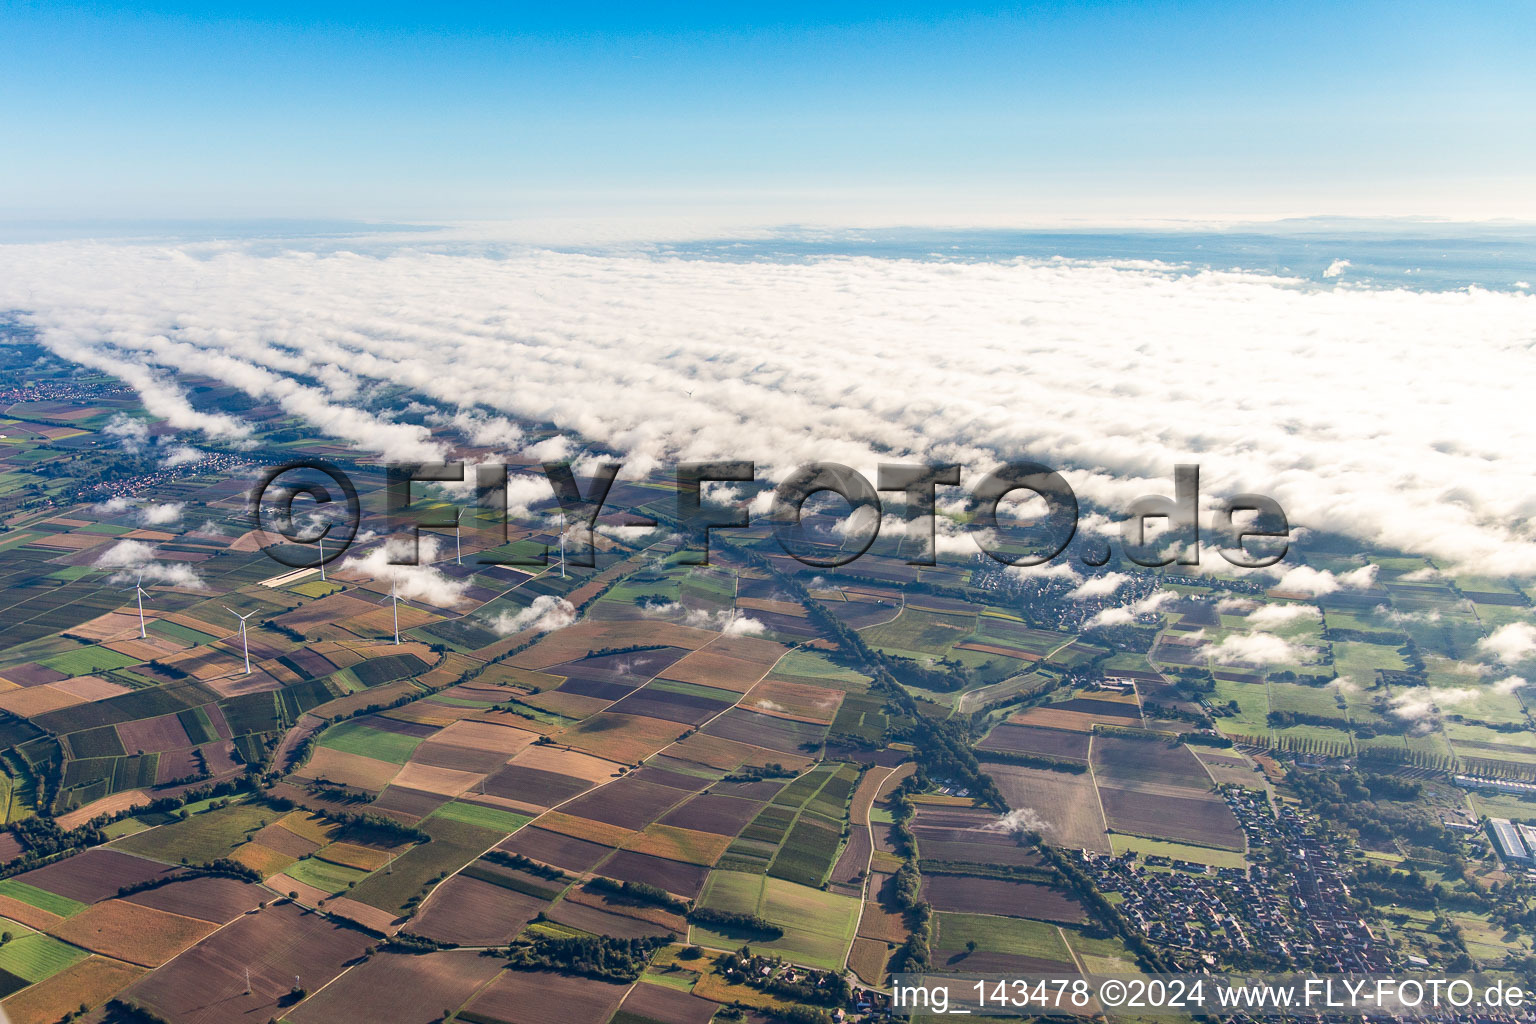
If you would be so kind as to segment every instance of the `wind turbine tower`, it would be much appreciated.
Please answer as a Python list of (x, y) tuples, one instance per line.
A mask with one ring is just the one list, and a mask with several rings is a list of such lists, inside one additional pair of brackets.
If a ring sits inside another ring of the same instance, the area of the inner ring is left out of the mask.
[(226, 606), (221, 606), (239, 619), (239, 635), (242, 641), (245, 666), (245, 674), (251, 674), (249, 655), (246, 621), (255, 611), (242, 616)]

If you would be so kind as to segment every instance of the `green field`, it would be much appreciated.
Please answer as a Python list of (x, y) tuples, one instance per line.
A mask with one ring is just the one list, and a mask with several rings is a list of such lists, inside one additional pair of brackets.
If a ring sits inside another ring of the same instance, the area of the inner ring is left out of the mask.
[(358, 719), (343, 722), (328, 729), (322, 734), (319, 745), (379, 760), (400, 764), (406, 763), (422, 739), (368, 726)]
[[(829, 893), (779, 879), (741, 872), (717, 871), (711, 874), (700, 901), (702, 906), (757, 915), (784, 929), (782, 938), (768, 942), (751, 941), (753, 949), (773, 951), (799, 964), (826, 969), (841, 969), (856, 931), (862, 903), (856, 899)], [(691, 929), (691, 941), (716, 948), (734, 950), (743, 944), (741, 939), (694, 925)]]
[(16, 938), (0, 947), (0, 969), (34, 983), (49, 977), (86, 958), (89, 954), (84, 950), (62, 942), (42, 933), (36, 932)]
[(1153, 839), (1113, 832), (1110, 837), (1113, 852), (1117, 855), (1132, 849), (1142, 856), (1156, 855), (1218, 867), (1240, 868), (1246, 866), (1246, 859), (1240, 851), (1222, 850)]
[(430, 817), (434, 819), (444, 819), (508, 833), (514, 832), (533, 819), (529, 816), (501, 809), (456, 801), (452, 801), (437, 809)]
[(61, 896), (13, 879), (0, 880), (0, 894), (62, 917), (69, 917), (85, 909), (86, 905), (69, 898)]
[(194, 647), (206, 645), (219, 638), (176, 623), (163, 620), (157, 620), (147, 626), (148, 632), (184, 642)]
[(199, 814), (126, 837), (114, 844), (116, 848), (169, 862), (177, 862), (183, 859), (192, 864), (205, 863), (229, 855), (246, 840), (247, 834), (262, 827), (262, 822), (275, 821), (282, 814), (262, 805), (240, 803)]
[(349, 897), (377, 908), (393, 912), (404, 911), (414, 898), (424, 895), (437, 877), (456, 871), (502, 840), (504, 833), (442, 818), (428, 818), (418, 826), (432, 836), (431, 842), (415, 846), (361, 882), (349, 893)]
[(953, 644), (968, 639), (975, 628), (977, 617), (975, 613), (955, 615), (908, 608), (892, 621), (864, 628), (860, 634), (869, 646), (899, 656), (921, 661), (932, 657), (950, 655)]
[(340, 892), (346, 889), (350, 883), (359, 882), (367, 876), (368, 872), (336, 864), (313, 857), (300, 860), (286, 869), (284, 873), (298, 881), (332, 893)]
[(935, 915), (937, 931), (933, 946), (951, 951), (963, 949), (968, 941), (974, 941), (980, 951), (1019, 955), (1072, 963), (1071, 955), (1056, 925), (1030, 920), (961, 913), (940, 913)]
[(81, 648), (44, 660), (41, 664), (72, 676), (88, 675), (109, 670), (138, 664), (140, 659), (100, 646), (90, 646)]

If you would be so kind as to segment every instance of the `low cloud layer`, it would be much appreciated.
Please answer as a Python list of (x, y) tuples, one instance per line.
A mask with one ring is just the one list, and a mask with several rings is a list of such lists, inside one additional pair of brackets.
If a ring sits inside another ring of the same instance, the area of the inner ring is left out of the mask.
[(159, 558), (153, 545), (143, 541), (124, 540), (116, 543), (97, 558), (93, 567), (111, 572), (108, 582), (131, 588), (137, 582), (201, 590), (207, 585), (189, 564)]
[[(381, 256), (214, 245), (168, 247), (65, 243), (0, 247), (0, 307), (30, 309), (42, 343), (63, 357), (120, 376), (175, 430), (238, 441), (250, 433), (238, 415), (196, 407), (178, 373), (218, 378), (362, 448), (402, 459), (441, 455), (425, 429), (359, 409), (354, 398), (377, 380), (403, 386), (443, 404), (479, 440), (508, 447), (521, 443), (513, 419), (543, 421), (626, 452), (636, 470), (652, 459), (755, 458), (773, 476), (807, 460), (840, 461), (870, 474), (878, 458), (959, 461), (971, 482), (1002, 458), (1032, 458), (1065, 467), (1078, 493), (1117, 508), (1144, 492), (1168, 493), (1175, 462), (1200, 462), (1205, 496), (1255, 490), (1278, 498), (1294, 521), (1493, 573), (1535, 574), (1536, 422), (1528, 414), (1536, 298), (1519, 294), (1366, 290), (1235, 271), (1176, 274), (1156, 265), (1035, 261), (936, 263), (857, 257), (778, 265), (520, 250), (487, 255), (400, 250)], [(124, 443), (145, 444), (131, 423), (118, 424)]]

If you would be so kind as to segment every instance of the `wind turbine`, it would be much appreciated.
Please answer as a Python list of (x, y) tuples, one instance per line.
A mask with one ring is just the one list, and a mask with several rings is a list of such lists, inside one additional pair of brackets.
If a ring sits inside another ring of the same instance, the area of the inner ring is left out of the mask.
[[(388, 597), (391, 602), (393, 614), (394, 632), (394, 644), (398, 645), (400, 643), (399, 630), (398, 605), (401, 600), (398, 596), (397, 589), (397, 583), (391, 580), (391, 590)], [(382, 597), (378, 603), (382, 603)], [(410, 607), (408, 601), (406, 606)]]
[(565, 568), (566, 564), (565, 554), (566, 548), (566, 539), (565, 532), (566, 528), (565, 519), (565, 515), (562, 508), (560, 515), (560, 560), (561, 578), (565, 580), (566, 576)]
[(240, 620), (239, 633), (243, 646), (245, 665), (245, 674), (251, 674), (246, 626), (246, 621), (255, 611), (242, 616), (226, 606), (220, 605)]
[(462, 565), (461, 555), (460, 534), (460, 526), (462, 515), (462, 509), (456, 512), (455, 525), (456, 565)]
[(325, 574), (325, 558), (323, 546), (323, 534), (317, 539), (319, 546), (319, 561), (320, 579), (323, 583), (326, 579)]
[(142, 586), (142, 572), (137, 577), (134, 589), (136, 595), (141, 632), (141, 638), (147, 638), (145, 623), (143, 604), (143, 598), (147, 593)]

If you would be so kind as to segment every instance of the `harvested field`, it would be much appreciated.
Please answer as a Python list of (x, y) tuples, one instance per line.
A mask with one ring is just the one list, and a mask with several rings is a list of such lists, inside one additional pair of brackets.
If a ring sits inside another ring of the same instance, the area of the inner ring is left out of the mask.
[(120, 899), (112, 899), (94, 905), (64, 922), (56, 931), (58, 937), (83, 948), (124, 961), (151, 968), (160, 966), (218, 928), (215, 923), (170, 913)]
[(0, 916), (16, 921), (35, 929), (51, 929), (57, 926), (64, 918), (60, 915), (43, 909), (9, 895), (0, 894)]
[(688, 795), (684, 792), (668, 786), (646, 782), (632, 776), (608, 783), (561, 806), (563, 812), (637, 831), (654, 821), (669, 808), (682, 802)]
[(585, 780), (594, 783), (606, 780), (614, 776), (620, 766), (611, 760), (607, 760), (581, 752), (548, 745), (530, 746), (513, 758), (511, 763), (516, 766), (532, 768)]
[(1099, 789), (1109, 827), (1115, 830), (1156, 838), (1233, 850), (1242, 850), (1246, 847), (1243, 834), (1226, 803), (1219, 798), (1203, 794), (1185, 797), (1157, 795), (1106, 786)]
[(669, 679), (717, 687), (744, 693), (760, 680), (789, 648), (771, 641), (745, 637), (721, 637), (706, 650), (695, 652), (668, 668), (664, 675)]
[(398, 929), (395, 915), (338, 895), (327, 902), (327, 910), (332, 914), (360, 924), (377, 932), (389, 935), (395, 934)]
[(116, 895), (120, 887), (154, 879), (177, 870), (163, 864), (110, 849), (96, 848), (36, 870), (13, 877), (14, 881), (33, 886), (82, 903), (92, 903)]
[(687, 923), (683, 916), (644, 900), (628, 898), (621, 895), (591, 889), (584, 886), (570, 888), (562, 898), (571, 903), (592, 907), (668, 929), (679, 935), (686, 933)]
[(52, 685), (42, 685), (0, 693), (0, 709), (22, 717), (29, 718), (83, 703), (85, 699)]
[(623, 881), (630, 881), (652, 885), (688, 899), (697, 898), (709, 873), (707, 867), (662, 858), (628, 850), (620, 850), (600, 866), (598, 873)]
[(529, 825), (499, 845), (496, 849), (525, 856), (537, 861), (577, 873), (589, 870), (613, 851), (613, 847), (585, 841)]
[(864, 828), (854, 828), (850, 833), (847, 843), (834, 866), (830, 875), (830, 882), (835, 886), (840, 886), (848, 890), (850, 895), (858, 895), (861, 888), (861, 879), (869, 864), (872, 847), (869, 831)]
[(122, 723), (115, 728), (127, 753), (144, 752), (156, 752), (188, 748), (194, 745), (176, 715), (166, 715), (161, 717)]
[(446, 796), (400, 786), (391, 785), (373, 802), (372, 809), (391, 813), (397, 817), (405, 817), (419, 820), (428, 816), (449, 801)]
[(1086, 762), (1088, 757), (1089, 734), (1005, 723), (995, 728), (978, 746), (978, 750), (1027, 753)]
[(251, 883), (220, 877), (198, 877), (137, 893), (125, 898), (127, 902), (174, 914), (223, 925), (253, 908), (271, 896), (264, 889)]
[(1071, 710), (1057, 710), (1054, 704), (1029, 709), (1007, 720), (1013, 724), (1043, 728), (1089, 733), (1094, 725), (1133, 726), (1140, 724), (1140, 719), (1131, 720), (1119, 715), (1090, 714)]
[(5, 1000), (0, 1006), (14, 1024), (52, 1024), (83, 1005), (94, 1008), (106, 1002), (144, 973), (142, 969), (99, 956), (91, 956), (43, 981)]
[(505, 945), (530, 921), (548, 905), (548, 901), (461, 874), (448, 879), (434, 891), (408, 927), (411, 932), (442, 942), (451, 942), (461, 945)]
[(627, 985), (545, 971), (504, 971), (471, 1002), (468, 1008), (475, 1020), (496, 1024), (591, 1024), (608, 1021), (629, 989)]
[(720, 1005), (666, 985), (641, 983), (634, 986), (620, 1007), (620, 1013), (660, 1024), (709, 1024)]
[(870, 821), (870, 812), (882, 786), (892, 774), (892, 769), (881, 768), (877, 767), (865, 773), (861, 778), (851, 798), (850, 805), (850, 823), (855, 826), (867, 826)]
[(559, 737), (562, 743), (585, 750), (597, 756), (624, 763), (635, 764), (672, 743), (687, 730), (677, 722), (603, 712), (584, 721)]
[(763, 807), (761, 802), (711, 793), (694, 797), (659, 820), (660, 824), (730, 837), (735, 836), (756, 814)]
[(1132, 739), (1111, 735), (1094, 736), (1092, 759), (1096, 779), (1100, 785), (1109, 785), (1152, 792), (1172, 792), (1177, 789), (1205, 792), (1212, 788), (1211, 780), (1199, 760), (1187, 746), (1172, 746), (1160, 741)]
[(592, 782), (553, 772), (512, 764), (504, 767), (487, 777), (474, 791), (479, 795), (487, 795), (509, 800), (536, 809), (552, 807), (576, 796), (591, 788)]
[(486, 778), (481, 774), (433, 766), (412, 761), (403, 767), (391, 782), (391, 787), (401, 787), (451, 798), (464, 793)]
[(952, 875), (924, 874), (921, 894), (936, 911), (975, 914), (1005, 914), (1009, 916), (1067, 923), (1079, 923), (1087, 919), (1082, 908), (1072, 896), (1039, 883)]
[(868, 985), (878, 986), (883, 984), (887, 973), (886, 968), (893, 951), (886, 942), (861, 936), (855, 939), (848, 958), (848, 965), (862, 982)]
[(540, 693), (517, 698), (522, 702), (567, 718), (579, 719), (587, 717), (607, 707), (610, 702), (602, 699), (551, 689)]
[(460, 721), (443, 729), (432, 738), (433, 742), (452, 744), (477, 750), (502, 754), (507, 759), (529, 746), (537, 737), (535, 733), (513, 726), (477, 721)]
[(374, 792), (382, 791), (400, 770), (400, 764), (375, 759), (326, 747), (316, 747), (308, 763), (294, 774), (304, 778), (318, 780), (322, 779)]
[(273, 823), (257, 831), (252, 837), (252, 841), (290, 857), (299, 858), (316, 852), (323, 844), (301, 836), (286, 828), (280, 823)]
[[(415, 750), (409, 763), (434, 768), (469, 773), (481, 777), (502, 767), (508, 759), (508, 755), (494, 751), (486, 751), (435, 740), (426, 740)], [(453, 724), (469, 724), (461, 721)]]
[(802, 753), (801, 749), (804, 744), (819, 745), (826, 732), (825, 726), (774, 717), (734, 707), (702, 729), (705, 734), (769, 749), (787, 754)]
[(536, 825), (545, 829), (587, 841), (615, 847), (620, 846), (634, 834), (634, 830), (579, 817), (560, 811), (550, 811), (536, 819)]
[(296, 858), (255, 842), (251, 842), (238, 847), (231, 855), (232, 859), (251, 868), (264, 878), (268, 878), (284, 870), (295, 862)]
[(418, 955), (383, 952), (351, 970), (282, 1018), (292, 1024), (371, 1024), (388, 1020), (392, 1024), (429, 1024), (441, 1020), (441, 1009), (458, 1007), (502, 970), (501, 961), (469, 951), (447, 950)]
[(641, 938), (649, 936), (669, 937), (678, 934), (672, 929), (636, 918), (613, 913), (594, 907), (562, 899), (546, 912), (546, 916), (557, 923), (598, 935), (608, 935), (621, 938)]
[(56, 682), (53, 689), (90, 701), (102, 700), (129, 692), (129, 688), (94, 676), (81, 676)]
[[(376, 940), (362, 931), (339, 925), (283, 902), (237, 920), (126, 990), (125, 996), (176, 1024), (225, 1024), (234, 1019), (263, 1020), (284, 1015), (283, 1001), (297, 978), (312, 992), (319, 989)], [(250, 992), (246, 991), (246, 970), (250, 971)]]
[(694, 725), (701, 724), (730, 704), (693, 695), (668, 691), (648, 686), (623, 697), (608, 709), (615, 713), (650, 717), (683, 724)]
[(704, 733), (695, 733), (670, 748), (668, 753), (714, 769), (732, 770), (745, 764), (760, 765), (782, 761), (786, 766), (807, 764), (805, 757), (791, 756), (751, 744)]
[(672, 860), (707, 866), (713, 865), (730, 844), (730, 837), (707, 832), (688, 830), (658, 823), (648, 826), (625, 844), (627, 850)]
[(1092, 776), (1087, 773), (1075, 774), (1003, 764), (988, 764), (986, 768), (1012, 810), (1031, 810), (1050, 825), (1044, 839), (1050, 844), (1105, 853), (1111, 851)]
[(570, 627), (549, 633), (530, 649), (507, 660), (511, 666), (543, 671), (561, 663), (580, 659), (593, 650), (640, 645), (660, 644), (692, 651), (716, 639), (719, 635), (709, 631), (680, 626), (657, 620), (602, 622), (584, 618)]
[(387, 864), (392, 855), (391, 851), (347, 842), (338, 841), (321, 848), (316, 855), (322, 859), (345, 866), (367, 871), (377, 870)]
[(764, 713), (821, 724), (831, 724), (845, 695), (843, 691), (807, 684), (769, 678), (755, 686), (740, 702), (741, 707)]

